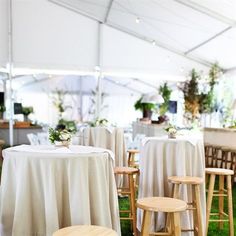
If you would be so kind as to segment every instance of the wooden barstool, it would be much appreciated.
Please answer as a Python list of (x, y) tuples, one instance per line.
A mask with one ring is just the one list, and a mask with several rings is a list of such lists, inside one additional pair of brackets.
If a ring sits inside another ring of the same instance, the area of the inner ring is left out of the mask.
[(118, 235), (114, 230), (107, 228), (99, 226), (89, 225), (77, 225), (79, 226), (74, 226), (63, 228), (53, 233), (53, 236), (116, 236)]
[[(209, 186), (207, 199), (206, 220), (206, 235), (208, 231), (209, 222), (219, 222), (219, 227), (222, 228), (224, 222), (229, 222), (229, 234), (230, 236), (234, 236), (233, 216), (232, 195), (232, 191), (231, 176), (235, 174), (233, 170), (218, 168), (207, 168), (205, 169), (206, 175), (210, 176)], [(219, 212), (217, 213), (211, 213), (211, 209), (213, 196), (218, 196), (219, 198)], [(227, 197), (228, 203), (228, 213), (227, 215), (224, 211), (224, 197)], [(219, 190), (214, 190), (215, 180), (216, 176), (219, 176)], [(219, 219), (210, 219), (210, 215), (215, 215), (219, 216)], [(227, 188), (226, 190), (224, 184), (224, 183), (226, 178)]]
[(168, 177), (168, 181), (174, 184), (173, 198), (181, 199), (180, 198), (180, 193), (179, 189), (181, 184), (190, 185), (192, 186), (192, 201), (191, 203), (187, 203), (188, 205), (187, 210), (193, 210), (194, 228), (192, 229), (183, 229), (182, 231), (186, 232), (187, 231), (194, 231), (198, 236), (202, 236), (204, 235), (203, 231), (202, 218), (201, 204), (200, 193), (200, 184), (204, 183), (203, 182), (203, 179), (198, 177), (186, 176), (170, 176), (172, 177)]
[[(158, 235), (168, 235), (181, 236), (180, 214), (180, 212), (185, 211), (187, 207), (187, 203), (183, 201), (178, 199), (162, 197), (147, 197), (149, 198), (145, 198), (139, 199), (137, 201), (137, 207), (143, 210), (144, 210), (143, 215), (142, 227), (141, 232), (141, 236), (149, 236), (149, 234)], [(150, 232), (151, 218), (151, 213), (154, 212), (163, 212), (168, 213), (171, 220), (170, 219), (170, 224), (168, 227), (168, 232), (157, 232), (159, 233)]]
[(136, 163), (135, 159), (135, 155), (139, 153), (139, 150), (135, 149), (131, 149), (127, 151), (128, 153), (128, 166), (131, 167), (137, 168), (139, 167), (138, 163)]
[(139, 175), (139, 170), (135, 168), (129, 167), (115, 167), (114, 170), (115, 175), (128, 175), (128, 187), (126, 187), (118, 188), (118, 194), (124, 195), (128, 195), (129, 196), (130, 204), (130, 209), (128, 210), (120, 210), (120, 213), (129, 213), (129, 217), (120, 217), (121, 220), (128, 220), (132, 221), (132, 229), (135, 236), (137, 235), (136, 222), (136, 218), (135, 195), (135, 177), (138, 173)]

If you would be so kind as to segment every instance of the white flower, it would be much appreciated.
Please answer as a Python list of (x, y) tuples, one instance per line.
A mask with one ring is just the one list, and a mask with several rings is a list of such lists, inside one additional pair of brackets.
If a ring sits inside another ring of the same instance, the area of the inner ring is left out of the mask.
[(170, 128), (168, 131), (169, 134), (176, 134), (177, 132), (178, 131), (174, 128)]
[(69, 141), (71, 138), (71, 133), (66, 130), (64, 130), (60, 132), (60, 140), (63, 141)]

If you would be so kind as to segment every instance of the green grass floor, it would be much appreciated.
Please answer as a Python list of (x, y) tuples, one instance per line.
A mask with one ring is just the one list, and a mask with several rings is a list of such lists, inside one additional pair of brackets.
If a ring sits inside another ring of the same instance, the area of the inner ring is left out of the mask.
[[(221, 230), (219, 230), (218, 225), (218, 223), (211, 222), (209, 225), (208, 236), (217, 236), (217, 235), (221, 236), (225, 236), (229, 235), (228, 222), (224, 223), (224, 228)], [(121, 226), (122, 236), (130, 236), (132, 235), (130, 223), (129, 221), (122, 220), (124, 221), (121, 221)], [(234, 230), (236, 236), (236, 182), (233, 187), (233, 203), (234, 223)], [(129, 207), (128, 198), (119, 198), (119, 203), (120, 209), (125, 210), (129, 209)], [(217, 211), (218, 203), (218, 199), (217, 197), (213, 197), (212, 212)], [(225, 212), (227, 212), (227, 202), (225, 198)]]

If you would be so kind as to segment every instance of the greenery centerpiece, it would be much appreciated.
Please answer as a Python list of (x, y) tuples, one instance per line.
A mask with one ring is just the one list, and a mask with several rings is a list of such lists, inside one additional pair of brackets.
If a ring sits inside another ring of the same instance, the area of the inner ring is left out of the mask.
[(144, 103), (142, 102), (143, 98), (143, 96), (142, 96), (135, 102), (134, 106), (135, 110), (138, 110), (142, 111), (143, 114), (143, 118), (147, 118), (151, 119), (152, 113), (155, 110), (156, 106), (155, 104), (151, 103)]
[(177, 132), (177, 128), (173, 125), (169, 124), (169, 126), (164, 129), (168, 134), (168, 137), (171, 138), (176, 138)]
[(56, 145), (57, 146), (66, 146), (68, 147), (72, 137), (71, 132), (65, 129), (57, 129), (49, 128), (49, 139), (51, 143)]
[(33, 113), (33, 107), (31, 106), (27, 107), (22, 107), (22, 113), (24, 117), (24, 121), (28, 122), (29, 120), (28, 115), (29, 117), (29, 114)]

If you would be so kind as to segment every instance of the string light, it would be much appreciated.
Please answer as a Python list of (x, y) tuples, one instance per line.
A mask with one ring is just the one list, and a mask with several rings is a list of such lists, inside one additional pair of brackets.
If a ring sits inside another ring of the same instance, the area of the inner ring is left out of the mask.
[(137, 24), (140, 23), (140, 18), (138, 17), (136, 17), (136, 20), (135, 20)]
[(156, 41), (154, 39), (152, 42), (152, 45), (156, 46), (154, 45), (156, 45)]

